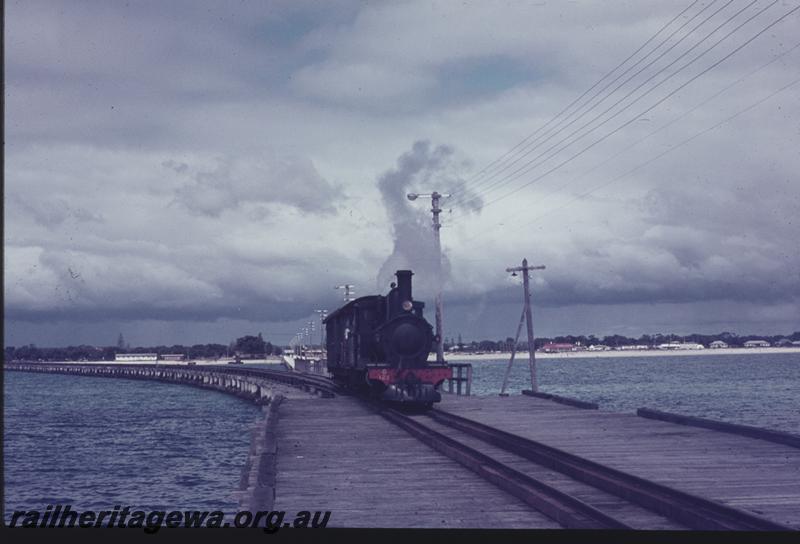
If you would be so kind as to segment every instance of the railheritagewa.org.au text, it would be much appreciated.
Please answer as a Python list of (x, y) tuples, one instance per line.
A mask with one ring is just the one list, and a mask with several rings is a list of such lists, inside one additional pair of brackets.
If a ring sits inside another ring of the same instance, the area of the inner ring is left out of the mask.
[(163, 510), (145, 511), (128, 507), (116, 506), (111, 510), (94, 511), (90, 510), (79, 511), (71, 509), (71, 505), (48, 505), (45, 510), (17, 510), (12, 513), (8, 526), (26, 528), (65, 528), (70, 527), (91, 528), (140, 528), (149, 533), (155, 533), (163, 527), (172, 528), (186, 527), (197, 528), (262, 528), (265, 532), (273, 533), (282, 528), (325, 528), (331, 517), (331, 511), (299, 511), (292, 514), (285, 511), (239, 511), (233, 514), (227, 514), (221, 511), (176, 510), (167, 511)]

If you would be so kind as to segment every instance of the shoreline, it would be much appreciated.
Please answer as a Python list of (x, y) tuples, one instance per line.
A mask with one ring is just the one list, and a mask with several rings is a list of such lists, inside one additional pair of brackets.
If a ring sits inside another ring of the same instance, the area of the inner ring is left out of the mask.
[[(785, 354), (789, 353), (800, 354), (800, 347), (772, 347), (768, 348), (731, 348), (692, 350), (656, 350), (598, 351), (594, 352), (586, 351), (550, 353), (535, 352), (536, 359), (583, 359), (606, 358), (651, 357), (692, 356), (737, 355), (772, 354)], [(510, 357), (510, 351), (500, 353), (466, 354), (445, 354), (445, 359), (449, 361), (469, 361), (500, 360), (507, 361)], [(528, 355), (527, 351), (517, 351), (515, 360), (528, 360)], [(435, 354), (427, 360), (435, 361)]]
[[(227, 357), (218, 359), (191, 359), (179, 361), (169, 361), (159, 360), (158, 365), (163, 366), (191, 366), (189, 363), (199, 366), (210, 366), (212, 365), (223, 366), (227, 365), (231, 358)], [(56, 363), (110, 365), (118, 364), (129, 365), (155, 365), (156, 361), (148, 360), (114, 361), (92, 360), (94, 361), (37, 361), (43, 364)], [(242, 360), (242, 364), (232, 365), (229, 366), (243, 366), (255, 364), (270, 364), (279, 365), (284, 363), (283, 359), (279, 356), (267, 358)], [(19, 361), (8, 361), (11, 362), (21, 362)]]
[[(593, 359), (600, 358), (665, 357), (732, 355), (796, 354), (800, 354), (800, 347), (771, 347), (767, 348), (731, 348), (692, 350), (659, 350), (593, 351), (559, 352), (553, 353), (535, 352), (536, 359)], [(482, 353), (445, 354), (445, 360), (454, 362), (467, 361), (498, 361), (507, 362), (510, 357), (510, 352)], [(181, 361), (158, 361), (159, 365), (189, 365), (190, 362), (198, 366), (217, 365), (226, 365), (229, 358), (222, 358), (218, 360), (200, 359), (192, 359)], [(64, 362), (72, 364), (107, 364), (152, 365), (154, 361), (101, 361), (41, 361), (44, 363), (51, 362)], [(286, 364), (282, 356), (275, 356), (263, 359), (242, 360), (242, 366), (257, 364)], [(515, 360), (528, 360), (528, 355), (527, 351), (517, 351)], [(428, 362), (434, 362), (437, 354), (433, 353), (428, 357)]]

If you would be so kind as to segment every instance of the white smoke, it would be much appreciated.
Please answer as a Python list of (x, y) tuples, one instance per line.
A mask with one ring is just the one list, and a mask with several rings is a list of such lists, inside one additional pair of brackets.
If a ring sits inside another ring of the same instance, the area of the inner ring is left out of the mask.
[[(427, 301), (432, 308), (437, 285), (438, 257), (436, 252), (430, 199), (419, 199), (413, 202), (406, 199), (409, 192), (430, 194), (435, 191), (462, 199), (469, 195), (464, 180), (457, 174), (463, 165), (455, 160), (453, 147), (442, 145), (432, 148), (429, 141), (416, 141), (410, 150), (399, 157), (395, 168), (387, 171), (378, 178), (378, 187), (391, 224), (394, 243), (393, 251), (381, 267), (377, 277), (378, 292), (385, 292), (394, 277), (395, 270), (410, 269), (415, 275), (413, 280), (414, 298)], [(450, 274), (450, 261), (442, 250), (442, 281), (445, 286)], [(479, 211), (482, 205), (481, 198), (471, 198), (468, 211)], [(449, 208), (446, 198), (439, 204), (444, 210)]]

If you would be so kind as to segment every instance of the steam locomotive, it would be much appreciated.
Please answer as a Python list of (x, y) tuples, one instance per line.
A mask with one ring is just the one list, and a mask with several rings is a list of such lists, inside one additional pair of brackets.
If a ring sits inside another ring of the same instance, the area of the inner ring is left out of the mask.
[(325, 320), (327, 339), (327, 368), (338, 385), (360, 392), (366, 392), (382, 400), (428, 407), (442, 399), (438, 389), (444, 380), (452, 377), (452, 370), (445, 364), (429, 364), (427, 359), (434, 341), (433, 327), (423, 317), (424, 303), (412, 299), (412, 270), (397, 270), (397, 283), (392, 283), (388, 295), (374, 295), (361, 297), (346, 304), (329, 315)]

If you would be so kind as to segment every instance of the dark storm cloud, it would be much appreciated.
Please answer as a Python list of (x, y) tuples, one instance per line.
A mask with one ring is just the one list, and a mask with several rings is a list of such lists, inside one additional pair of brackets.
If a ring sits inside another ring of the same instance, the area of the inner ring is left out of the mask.
[[(220, 305), (210, 304), (183, 307), (177, 303), (163, 307), (153, 304), (144, 305), (138, 307), (128, 304), (117, 306), (107, 306), (102, 309), (103, 320), (126, 320), (201, 321), (214, 321), (220, 319), (238, 319), (250, 321), (260, 321), (266, 319), (273, 321), (290, 321), (309, 315), (313, 310), (314, 302), (304, 303), (288, 302), (272, 299), (254, 300), (247, 298), (230, 298)], [(72, 320), (85, 323), (98, 322), (98, 308), (94, 306), (90, 307), (80, 307), (76, 305), (66, 305), (61, 308), (53, 309), (43, 312), (27, 308), (6, 308), (6, 318), (34, 323), (46, 323), (59, 320)], [(64, 298), (70, 301), (75, 300), (75, 295), (65, 291)], [(265, 312), (261, 305), (270, 308), (269, 312)]]

